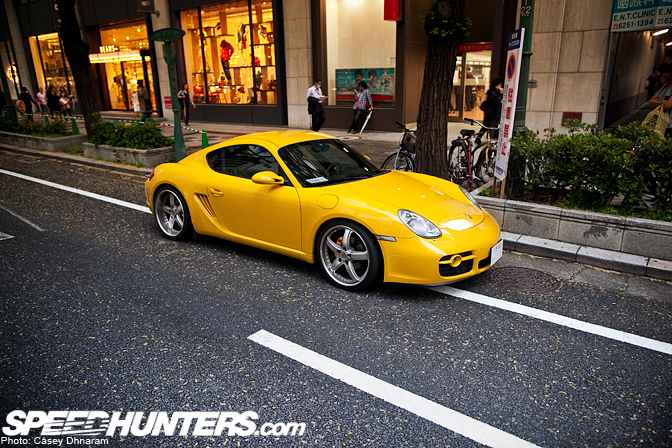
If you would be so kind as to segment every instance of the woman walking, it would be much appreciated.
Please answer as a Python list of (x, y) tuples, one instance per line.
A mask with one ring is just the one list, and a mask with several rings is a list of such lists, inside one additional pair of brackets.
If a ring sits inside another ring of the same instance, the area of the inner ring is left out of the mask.
[(364, 81), (360, 81), (357, 88), (356, 95), (356, 100), (353, 109), (353, 120), (348, 131), (349, 134), (352, 130), (354, 134), (360, 132), (361, 126), (359, 122), (366, 111), (373, 109), (372, 98), (368, 89), (368, 84)]
[(178, 93), (178, 100), (180, 104), (180, 108), (181, 114), (185, 120), (185, 125), (188, 126), (189, 124), (189, 108), (190, 104), (195, 109), (195, 105), (191, 96), (189, 93), (189, 87), (187, 83), (184, 83), (182, 89)]

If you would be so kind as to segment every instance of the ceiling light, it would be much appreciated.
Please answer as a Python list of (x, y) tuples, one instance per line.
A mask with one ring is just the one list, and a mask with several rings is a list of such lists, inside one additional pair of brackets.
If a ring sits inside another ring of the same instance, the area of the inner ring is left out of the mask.
[(671, 46), (672, 45), (672, 41), (667, 43), (666, 42), (665, 46)]
[(664, 34), (670, 31), (668, 30), (670, 29), (665, 29), (658, 31), (654, 33), (653, 32), (653, 36), (656, 36)]

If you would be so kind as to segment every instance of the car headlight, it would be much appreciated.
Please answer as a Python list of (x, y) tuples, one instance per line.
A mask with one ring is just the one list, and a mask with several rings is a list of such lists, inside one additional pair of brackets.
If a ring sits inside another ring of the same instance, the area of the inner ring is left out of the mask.
[(478, 204), (476, 200), (471, 193), (467, 191), (467, 190), (460, 186), (460, 189), (470, 202), (480, 209), (482, 209), (480, 205)]
[(404, 209), (398, 210), (398, 215), (401, 221), (413, 232), (417, 235), (424, 238), (439, 238), (442, 234), (438, 227), (430, 221), (418, 214)]

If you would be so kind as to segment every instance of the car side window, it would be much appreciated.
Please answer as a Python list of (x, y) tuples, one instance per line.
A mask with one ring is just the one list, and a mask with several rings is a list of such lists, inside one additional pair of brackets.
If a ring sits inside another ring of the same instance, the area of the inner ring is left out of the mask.
[(290, 182), (274, 157), (269, 151), (262, 147), (257, 145), (235, 145), (221, 148), (214, 150), (207, 154), (206, 159), (210, 168), (219, 173), (250, 179), (255, 174), (262, 171), (271, 171), (283, 177), (288, 184)]

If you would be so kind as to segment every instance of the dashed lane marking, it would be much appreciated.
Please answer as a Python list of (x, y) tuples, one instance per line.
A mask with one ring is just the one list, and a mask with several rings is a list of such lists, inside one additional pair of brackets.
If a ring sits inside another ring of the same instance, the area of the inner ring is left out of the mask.
[(62, 190), (99, 200), (150, 214), (152, 213), (148, 207), (135, 204), (109, 197), (66, 186), (13, 172), (0, 169), (0, 174), (4, 174), (43, 185)]
[(386, 382), (301, 346), (264, 330), (261, 330), (247, 338), (252, 341), (369, 394), (470, 439), (487, 446), (495, 448), (521, 448), (538, 446), (453, 410), (440, 405), (432, 401)]

